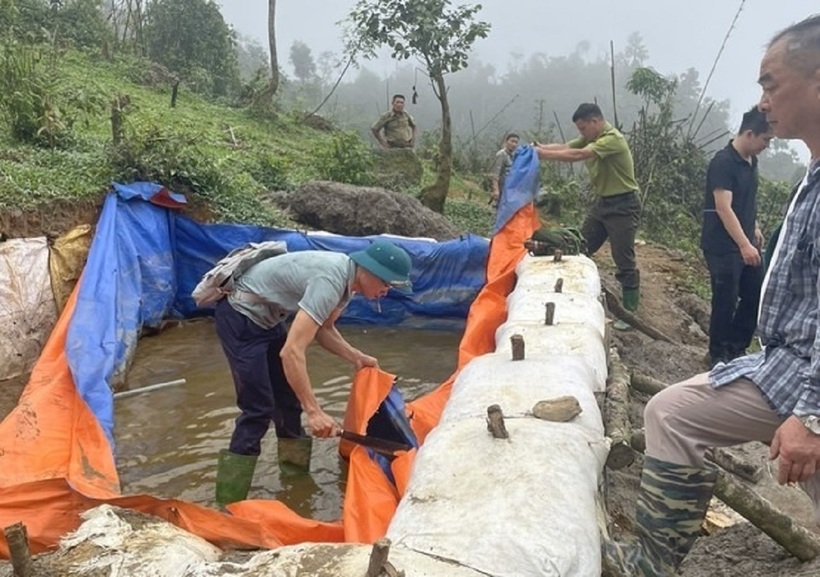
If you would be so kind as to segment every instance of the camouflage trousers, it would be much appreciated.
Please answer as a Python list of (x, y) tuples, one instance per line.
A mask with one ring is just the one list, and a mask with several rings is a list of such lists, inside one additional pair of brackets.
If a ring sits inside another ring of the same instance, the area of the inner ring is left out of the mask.
[(644, 461), (639, 494), (636, 506), (636, 524), (638, 539), (636, 543), (605, 542), (603, 553), (603, 574), (609, 577), (664, 577), (673, 575), (701, 532), (701, 526), (712, 495), (717, 476), (717, 469), (712, 467), (698, 468), (666, 462), (647, 456)]

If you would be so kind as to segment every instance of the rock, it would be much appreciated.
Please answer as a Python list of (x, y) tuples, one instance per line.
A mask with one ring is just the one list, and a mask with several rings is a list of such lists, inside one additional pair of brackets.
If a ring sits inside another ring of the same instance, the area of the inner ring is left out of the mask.
[(443, 216), (425, 207), (416, 199), (408, 195), (372, 187), (362, 187), (326, 181), (310, 181), (289, 194), (278, 193), (268, 196), (269, 200), (281, 208), (288, 210), (295, 221), (312, 228), (349, 236), (362, 236), (386, 233), (412, 237), (427, 237), (439, 240), (448, 240), (459, 236), (460, 232)]
[(553, 399), (540, 401), (533, 407), (532, 412), (535, 417), (544, 420), (555, 422), (569, 422), (582, 413), (582, 410), (578, 401), (574, 396), (563, 396)]

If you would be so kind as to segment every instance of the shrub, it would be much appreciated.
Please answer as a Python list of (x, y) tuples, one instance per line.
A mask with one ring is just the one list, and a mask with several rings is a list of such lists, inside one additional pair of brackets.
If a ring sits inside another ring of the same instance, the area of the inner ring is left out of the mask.
[(355, 132), (337, 132), (332, 137), (329, 143), (315, 152), (316, 167), (322, 179), (357, 185), (370, 185), (373, 181), (372, 169), (374, 165), (373, 157), (369, 149)]

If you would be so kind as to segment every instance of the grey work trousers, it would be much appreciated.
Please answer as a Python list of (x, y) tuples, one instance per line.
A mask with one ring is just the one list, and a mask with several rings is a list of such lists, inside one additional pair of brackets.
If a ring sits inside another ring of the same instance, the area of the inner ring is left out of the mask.
[(634, 289), (639, 287), (639, 273), (637, 268), (634, 244), (640, 217), (640, 202), (635, 191), (622, 194), (599, 198), (596, 203), (590, 210), (582, 226), (581, 232), (586, 242), (588, 254), (593, 255), (609, 238), (612, 257), (617, 269), (615, 277), (624, 289)]
[[(742, 378), (716, 389), (709, 384), (708, 373), (703, 373), (669, 387), (652, 398), (645, 408), (646, 454), (666, 462), (700, 468), (704, 466), (704, 454), (709, 447), (726, 447), (754, 441), (770, 444), (776, 430), (784, 420), (769, 405), (758, 388), (752, 381)], [(820, 471), (801, 486), (813, 501), (815, 523), (820, 524)]]

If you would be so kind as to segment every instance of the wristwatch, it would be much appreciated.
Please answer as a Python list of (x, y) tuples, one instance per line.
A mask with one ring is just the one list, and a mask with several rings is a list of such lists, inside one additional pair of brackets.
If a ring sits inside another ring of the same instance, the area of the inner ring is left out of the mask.
[(803, 416), (798, 416), (798, 418), (805, 427), (812, 433), (816, 435), (820, 436), (820, 416), (814, 415), (805, 415)]

